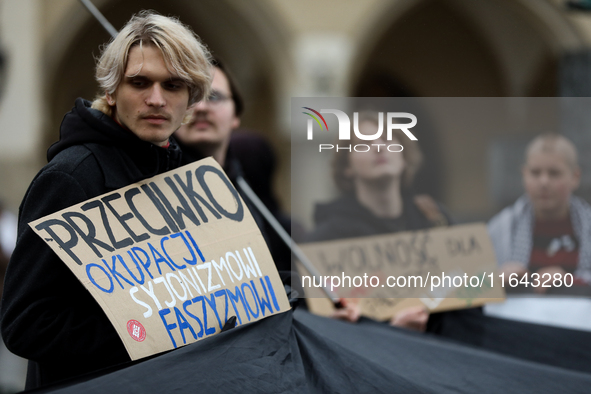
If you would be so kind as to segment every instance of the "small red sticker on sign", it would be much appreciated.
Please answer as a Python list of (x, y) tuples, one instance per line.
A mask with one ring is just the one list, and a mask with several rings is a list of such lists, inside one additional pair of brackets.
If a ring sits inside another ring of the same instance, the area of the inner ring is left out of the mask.
[(127, 329), (130, 336), (135, 340), (139, 342), (141, 342), (145, 340), (146, 336), (146, 331), (142, 324), (136, 320), (129, 320), (127, 323)]

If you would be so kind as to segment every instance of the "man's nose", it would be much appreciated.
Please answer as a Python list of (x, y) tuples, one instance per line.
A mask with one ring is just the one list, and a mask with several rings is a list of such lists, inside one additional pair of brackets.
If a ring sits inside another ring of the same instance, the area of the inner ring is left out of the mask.
[(194, 107), (194, 111), (207, 111), (209, 108), (209, 106), (206, 98), (203, 98), (203, 99), (196, 103)]
[(150, 91), (148, 96), (146, 100), (146, 104), (150, 106), (161, 107), (165, 106), (166, 104), (162, 88), (159, 84), (154, 84)]
[(544, 185), (548, 184), (550, 180), (550, 178), (548, 174), (544, 172), (540, 175), (540, 183)]

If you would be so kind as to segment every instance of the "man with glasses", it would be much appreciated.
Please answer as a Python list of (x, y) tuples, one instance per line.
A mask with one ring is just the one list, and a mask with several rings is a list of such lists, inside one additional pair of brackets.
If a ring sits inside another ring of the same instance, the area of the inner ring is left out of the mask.
[[(214, 74), (210, 94), (207, 99), (194, 105), (191, 121), (181, 127), (174, 135), (183, 153), (182, 157), (184, 165), (211, 155), (224, 168), (232, 182), (236, 185), (236, 179), (239, 174), (248, 180), (255, 190), (259, 189), (259, 196), (287, 231), (291, 231), (291, 220), (281, 213), (270, 190), (272, 170), (274, 159), (270, 148), (262, 138), (245, 134), (241, 135), (240, 141), (231, 144), (232, 131), (239, 127), (243, 106), (242, 98), (232, 77), (227, 68), (218, 59), (214, 64)], [(279, 271), (291, 271), (291, 252), (253, 206), (248, 198), (242, 195), (264, 237)], [(241, 167), (239, 163), (240, 156), (248, 156), (250, 165)], [(265, 167), (263, 172), (260, 167)]]
[(221, 165), (232, 172), (227, 163), (231, 132), (240, 126), (240, 118), (243, 108), (243, 102), (234, 82), (221, 62), (215, 61), (214, 75), (211, 87), (211, 92), (208, 98), (194, 105), (192, 120), (183, 126), (174, 134), (183, 152), (183, 160), (186, 164), (202, 158), (211, 156)]

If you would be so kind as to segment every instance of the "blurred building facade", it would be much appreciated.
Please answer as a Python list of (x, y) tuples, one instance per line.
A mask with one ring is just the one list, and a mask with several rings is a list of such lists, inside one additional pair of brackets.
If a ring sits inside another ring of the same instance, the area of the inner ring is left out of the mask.
[[(591, 44), (591, 12), (576, 10), (565, 0), (170, 0), (93, 0), (95, 4), (116, 28), (120, 28), (132, 14), (142, 9), (153, 9), (165, 15), (175, 15), (191, 26), (214, 53), (228, 64), (243, 91), (247, 105), (241, 125), (269, 137), (281, 161), (275, 187), (286, 210), (290, 208), (290, 153), (289, 104), (291, 97), (340, 96), (518, 97), (591, 96), (586, 72)], [(94, 59), (109, 36), (77, 0), (3, 0), (0, 4), (0, 43), (7, 58), (0, 114), (0, 198), (15, 211), (32, 177), (45, 162), (46, 148), (57, 139), (60, 121), (77, 97), (92, 98), (98, 91), (93, 77)], [(526, 128), (465, 135), (461, 129), (447, 131), (423, 145), (429, 168), (423, 181), (426, 190), (445, 203), (452, 213), (467, 220), (486, 219), (501, 207), (491, 191), (489, 149), (496, 141), (509, 136), (524, 140), (543, 130)], [(322, 190), (328, 199), (333, 191), (328, 185), (309, 185)]]

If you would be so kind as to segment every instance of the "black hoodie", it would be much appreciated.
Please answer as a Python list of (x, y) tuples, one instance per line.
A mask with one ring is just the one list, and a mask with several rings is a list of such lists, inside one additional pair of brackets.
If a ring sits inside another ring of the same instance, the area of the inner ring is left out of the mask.
[(19, 218), (18, 240), (7, 271), (0, 313), (2, 336), (8, 348), (14, 353), (30, 360), (27, 388), (32, 388), (130, 360), (114, 328), (98, 304), (75, 276), (42, 239), (33, 232), (28, 223), (39, 218), (124, 186), (180, 166), (181, 152), (173, 141), (167, 150), (141, 140), (101, 112), (90, 108), (89, 101), (77, 99), (74, 108), (63, 119), (60, 131), (60, 140), (48, 150), (48, 163), (34, 178), (21, 204)]
[(418, 230), (433, 227), (433, 223), (427, 219), (423, 213), (419, 210), (409, 194), (403, 193), (403, 201), (404, 211), (400, 217), (392, 219), (377, 217), (368, 209), (360, 204), (353, 194), (345, 195), (331, 202), (318, 204), (315, 209), (314, 217), (315, 221), (315, 230), (307, 236), (307, 241), (316, 242), (349, 238), (368, 236), (406, 231)]

